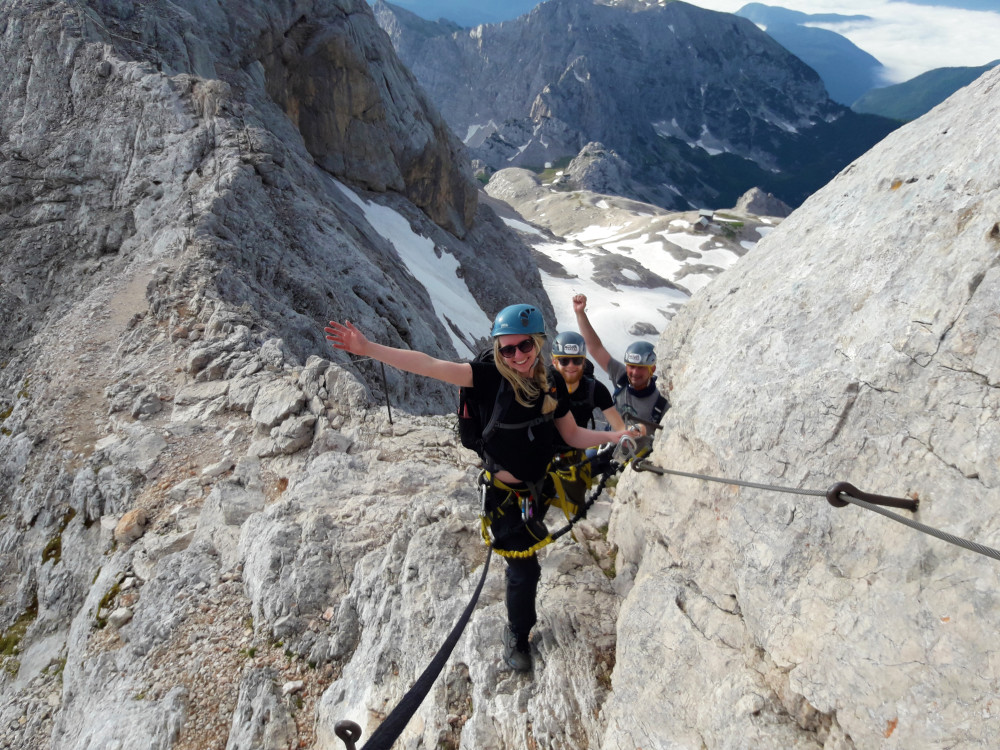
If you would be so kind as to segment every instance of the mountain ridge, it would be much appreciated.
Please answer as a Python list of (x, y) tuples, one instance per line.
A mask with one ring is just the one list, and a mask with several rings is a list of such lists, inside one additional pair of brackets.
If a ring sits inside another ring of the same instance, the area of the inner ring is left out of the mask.
[(880, 61), (842, 35), (826, 29), (807, 26), (806, 23), (843, 22), (855, 20), (872, 20), (867, 16), (854, 16), (821, 13), (809, 14), (780, 7), (751, 2), (738, 10), (736, 14), (764, 27), (766, 32), (820, 75), (832, 99), (849, 107), (866, 92), (882, 83), (884, 67)]
[(982, 66), (968, 67), (938, 68), (921, 74), (910, 80), (891, 86), (872, 89), (852, 104), (852, 109), (861, 113), (876, 114), (902, 121), (910, 121), (925, 114), (961, 88), (968, 85), (994, 67), (1000, 64), (1000, 59)]
[[(406, 14), (394, 15), (392, 5), (380, 0), (374, 7), (376, 18), (451, 127), (466, 143), (473, 158), (490, 170), (508, 166), (536, 167), (576, 156), (588, 142), (597, 141), (612, 149), (632, 167), (627, 196), (669, 208), (732, 205), (749, 187), (760, 187), (794, 206), (895, 126), (889, 121), (859, 119), (827, 98), (817, 74), (748, 21), (678, 2), (662, 6), (637, 3), (624, 7), (596, 4), (589, 0), (550, 0), (512, 22), (431, 36), (424, 20), (410, 29)], [(753, 58), (753, 69), (736, 62)]]

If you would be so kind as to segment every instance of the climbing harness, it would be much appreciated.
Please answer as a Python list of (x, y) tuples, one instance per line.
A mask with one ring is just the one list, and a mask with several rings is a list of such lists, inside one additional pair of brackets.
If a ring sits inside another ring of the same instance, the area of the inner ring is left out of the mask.
[[(481, 503), (480, 527), (483, 540), (499, 555), (506, 558), (525, 558), (533, 556), (541, 549), (572, 530), (573, 526), (584, 518), (603, 491), (608, 481), (638, 457), (646, 455), (651, 448), (651, 438), (634, 438), (626, 436), (617, 443), (607, 444), (593, 456), (567, 464), (568, 457), (582, 455), (576, 451), (558, 456), (550, 463), (546, 479), (537, 483), (515, 488), (503, 483), (487, 470), (482, 471), (479, 476)], [(510, 550), (502, 547), (503, 537), (491, 539), (490, 529), (497, 520), (519, 508), (522, 524), (536, 541), (526, 550)], [(549, 533), (543, 521), (547, 505), (561, 508), (567, 520), (566, 524), (556, 531)], [(492, 510), (486, 506), (490, 487), (508, 493)], [(591, 468), (594, 464), (606, 466), (595, 487)]]
[(956, 536), (905, 517), (886, 509), (891, 507), (917, 512), (919, 508), (919, 500), (911, 498), (899, 498), (868, 493), (860, 490), (848, 482), (837, 482), (825, 491), (786, 487), (662, 468), (649, 463), (645, 457), (632, 457), (632, 466), (635, 471), (646, 471), (661, 475), (672, 475), (751, 488), (809, 496), (825, 497), (832, 506), (839, 508), (852, 504), (880, 514), (913, 529), (968, 550), (1000, 561), (1000, 551)]

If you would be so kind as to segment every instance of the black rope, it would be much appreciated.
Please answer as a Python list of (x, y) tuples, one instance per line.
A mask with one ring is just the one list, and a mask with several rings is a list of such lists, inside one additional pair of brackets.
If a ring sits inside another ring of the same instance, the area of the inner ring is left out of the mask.
[(826, 497), (832, 506), (842, 507), (850, 503), (885, 516), (913, 529), (968, 550), (1000, 561), (1000, 551), (953, 535), (899, 515), (882, 506), (888, 506), (904, 508), (915, 512), (918, 508), (918, 501), (908, 498), (896, 498), (866, 493), (845, 482), (836, 483), (827, 491), (786, 487), (661, 468), (650, 464), (645, 459), (635, 459), (632, 464), (636, 471), (648, 471), (661, 475), (667, 474), (751, 488), (809, 496), (817, 496)]
[[(416, 712), (445, 665), (470, 619), (483, 587), (488, 573), (492, 550), (491, 546), (488, 551), (481, 578), (468, 605), (437, 653), (409, 690), (363, 746), (362, 750), (389, 750)], [(336, 732), (345, 743), (347, 750), (354, 750), (353, 744), (361, 735), (360, 727), (356, 723), (343, 721), (337, 723)]]
[[(586, 516), (587, 511), (591, 508), (603, 491), (609, 479), (620, 471), (623, 467), (619, 464), (615, 462), (611, 462), (608, 468), (603, 473), (597, 485), (591, 492), (590, 496), (585, 498), (585, 502), (579, 507), (575, 515), (570, 519), (566, 526), (550, 535), (553, 541), (569, 532), (576, 523)], [(587, 460), (576, 465), (579, 466), (593, 460), (588, 458)], [(599, 453), (595, 458), (601, 457)]]

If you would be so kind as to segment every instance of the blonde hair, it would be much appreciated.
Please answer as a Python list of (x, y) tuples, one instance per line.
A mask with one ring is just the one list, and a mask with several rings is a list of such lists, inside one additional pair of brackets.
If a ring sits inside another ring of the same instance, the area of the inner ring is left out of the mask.
[(499, 352), (500, 347), (499, 336), (494, 338), (494, 344), (493, 348), (495, 365), (500, 373), (512, 386), (517, 402), (526, 407), (532, 406), (537, 400), (540, 394), (544, 394), (544, 400), (542, 406), (542, 414), (548, 414), (555, 410), (558, 401), (548, 393), (549, 389), (548, 370), (543, 355), (545, 348), (545, 337), (540, 334), (531, 334), (537, 354), (537, 358), (530, 378), (522, 375), (513, 368)]

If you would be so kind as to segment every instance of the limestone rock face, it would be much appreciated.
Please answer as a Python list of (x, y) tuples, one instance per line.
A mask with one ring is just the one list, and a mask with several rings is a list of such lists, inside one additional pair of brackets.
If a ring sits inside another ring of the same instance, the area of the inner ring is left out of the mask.
[(475, 220), (476, 186), (471, 179), (462, 145), (452, 135), (407, 70), (392, 52), (391, 45), (380, 31), (363, 0), (341, 0), (335, 3), (317, 4), (317, 10), (326, 5), (333, 9), (307, 21), (300, 19), (283, 29), (268, 29), (260, 45), (268, 92), (278, 101), (302, 134), (306, 147), (320, 165), (332, 173), (380, 193), (390, 188), (405, 195), (439, 224), (461, 236)]
[[(0, 78), (4, 97), (0, 121), (0, 218), (7, 251), (1, 259), (0, 317), (5, 352), (67, 313), (71, 303), (111, 278), (132, 280), (115, 306), (101, 310), (114, 325), (134, 327), (144, 314), (147, 288), (177, 339), (192, 344), (186, 370), (204, 382), (230, 377), (250, 362), (245, 352), (270, 327), (298, 363), (326, 346), (316, 321), (347, 316), (385, 340), (448, 353), (450, 336), (391, 241), (375, 230), (331, 175), (400, 211), (413, 231), (456, 260), (468, 288), (490, 316), (512, 299), (544, 297), (526, 251), (487, 211), (479, 211), (462, 150), (400, 64), (364, 2), (239, 4), (240, 21), (230, 23), (237, 4), (171, 3), (103, 4), (100, 11), (48, 12), (48, 3), (8, 3)], [(493, 273), (497, 266), (519, 270), (518, 279)], [(323, 87), (302, 78), (325, 71)]]
[[(658, 344), (663, 382), (670, 387), (672, 405), (652, 458), (661, 467), (820, 492), (842, 479), (872, 493), (920, 499), (919, 512), (898, 515), (995, 548), (1000, 535), (996, 500), (1000, 491), (1000, 361), (995, 343), (1000, 294), (1000, 199), (996, 178), (1000, 165), (992, 124), (1000, 113), (1000, 72), (994, 71), (886, 139), (798, 209), (741, 261), (698, 295), (676, 316)], [(610, 537), (620, 545), (619, 568), (634, 580), (618, 620), (618, 661), (603, 748), (670, 746), (745, 747), (992, 747), (1000, 737), (1000, 719), (992, 705), (1000, 667), (993, 644), (1000, 578), (997, 561), (950, 544), (857, 506), (834, 509), (825, 499), (644, 474), (624, 478)]]
[[(477, 462), (454, 435), (455, 391), (329, 350), (320, 328), (329, 317), (349, 318), (377, 340), (453, 358), (474, 336), (436, 312), (440, 296), (415, 278), (399, 236), (420, 236), (488, 315), (514, 299), (533, 298), (551, 316), (531, 254), (484, 204), (463, 239), (433, 222), (402, 190), (366, 191), (318, 166), (294, 120), (269, 92), (281, 65), (263, 61), (289, 30), (289, 59), (309, 58), (312, 39), (324, 60), (350, 41), (316, 40), (324, 23), (359, 35), (368, 12), (362, 3), (5, 3), (0, 28), (0, 222), (4, 238), (0, 292), (0, 634), (0, 745), (29, 750), (103, 748), (338, 748), (334, 724), (352, 718), (369, 734), (419, 675), (466, 605), (487, 560), (478, 525)], [(444, 673), (403, 733), (402, 746), (475, 748), (796, 747), (994, 747), (996, 564), (853, 507), (836, 511), (823, 501), (635, 474), (630, 468), (577, 531), (544, 550), (532, 675), (515, 675), (501, 664), (504, 564), (493, 559), (480, 602)], [(659, 372), (673, 403), (653, 462), (808, 488), (846, 478), (871, 491), (921, 496), (920, 521), (990, 544), (997, 532), (996, 347), (997, 166), (990, 125), (1000, 114), (1000, 81), (993, 73), (860, 160), (694, 299), (664, 334)], [(530, 195), (528, 178), (510, 183), (511, 192)]]
[[(305, 681), (295, 696), (309, 713), (341, 664), (315, 643), (322, 612), (340, 602), (316, 593), (322, 610), (268, 611), (273, 620), (254, 620), (243, 578), (241, 535), (320, 454), (370, 453), (381, 440), (387, 397), (396, 415), (454, 409), (454, 389), (373, 367), (332, 351), (322, 337), (325, 320), (351, 319), (377, 340), (456, 359), (477, 344), (475, 332), (438, 314), (441, 292), (415, 277), (406, 239), (419, 240), (488, 317), (517, 298), (533, 300), (553, 318), (529, 251), (472, 193), (461, 148), (414, 86), (363, 2), (101, 2), (80, 5), (14, 0), (0, 9), (0, 292), (0, 630), (9, 646), (0, 671), (0, 744), (15, 747), (205, 747), (287, 745), (291, 733), (308, 745), (313, 733), (277, 708), (281, 684)], [(329, 591), (347, 590), (353, 572), (321, 568), (300, 574), (310, 580), (342, 578)], [(331, 74), (323, 89), (310, 91), (308, 65)], [(457, 452), (452, 462), (464, 472), (470, 459)], [(322, 654), (311, 670), (304, 656)], [(335, 120), (345, 106), (353, 117)]]

